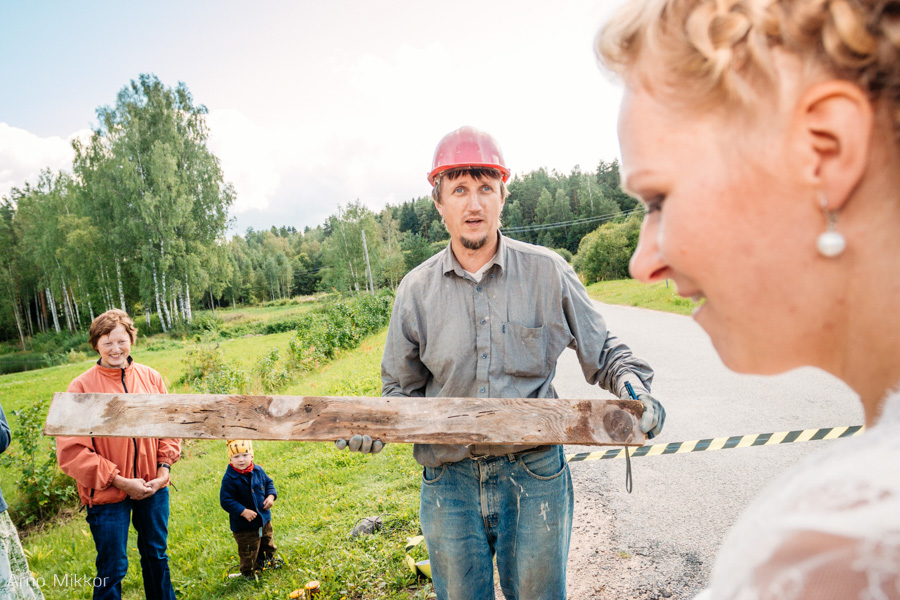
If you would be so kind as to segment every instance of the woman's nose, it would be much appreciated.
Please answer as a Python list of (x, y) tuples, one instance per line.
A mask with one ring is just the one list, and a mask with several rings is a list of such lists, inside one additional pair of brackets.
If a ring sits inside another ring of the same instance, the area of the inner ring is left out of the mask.
[(667, 269), (667, 265), (660, 252), (658, 240), (658, 226), (656, 219), (650, 220), (645, 218), (637, 246), (630, 260), (629, 269), (632, 277), (645, 283), (650, 283), (664, 279)]

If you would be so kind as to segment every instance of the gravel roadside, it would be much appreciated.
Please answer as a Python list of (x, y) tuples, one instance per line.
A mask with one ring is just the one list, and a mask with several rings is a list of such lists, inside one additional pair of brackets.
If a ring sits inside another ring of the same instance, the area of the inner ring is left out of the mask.
[[(724, 535), (745, 506), (778, 475), (804, 457), (841, 441), (835, 440), (633, 458), (633, 494), (626, 493), (624, 459), (585, 461), (571, 464), (576, 500), (568, 573), (569, 600), (655, 600), (666, 598), (690, 600), (704, 587)], [(596, 303), (610, 330), (653, 366), (656, 373), (652, 392), (668, 409), (665, 430), (652, 444), (751, 434), (862, 424), (862, 413), (855, 395), (843, 383), (815, 369), (802, 369), (774, 377), (738, 375), (724, 368), (705, 333), (688, 317), (634, 308)], [(561, 398), (609, 398), (607, 391), (586, 384), (573, 351), (566, 351), (559, 362), (555, 385)], [(567, 454), (597, 449), (584, 447), (566, 447)]]

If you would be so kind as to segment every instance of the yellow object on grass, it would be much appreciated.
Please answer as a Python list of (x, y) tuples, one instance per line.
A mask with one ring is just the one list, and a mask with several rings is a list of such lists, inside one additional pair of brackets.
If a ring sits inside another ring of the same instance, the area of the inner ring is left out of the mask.
[(408, 553), (416, 546), (424, 541), (424, 536), (419, 535), (408, 539), (405, 549), (406, 555), (406, 561), (410, 568), (417, 577), (422, 576), (431, 578), (431, 573), (430, 560), (427, 559), (416, 562)]

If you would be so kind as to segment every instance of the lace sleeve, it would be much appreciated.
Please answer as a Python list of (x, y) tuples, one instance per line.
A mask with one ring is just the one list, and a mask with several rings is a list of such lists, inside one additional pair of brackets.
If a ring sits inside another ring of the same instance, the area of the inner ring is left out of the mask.
[(696, 600), (900, 600), (900, 436), (896, 434), (900, 419), (900, 395), (895, 394), (886, 404), (882, 418), (877, 425), (858, 438), (837, 441), (825, 451), (796, 465), (765, 490), (741, 517), (728, 534), (718, 555), (707, 594), (698, 596)]
[(764, 563), (757, 568), (754, 575), (755, 596), (761, 600), (818, 600), (859, 599), (884, 600), (900, 598), (900, 539), (861, 540), (817, 532), (800, 532), (788, 540)]

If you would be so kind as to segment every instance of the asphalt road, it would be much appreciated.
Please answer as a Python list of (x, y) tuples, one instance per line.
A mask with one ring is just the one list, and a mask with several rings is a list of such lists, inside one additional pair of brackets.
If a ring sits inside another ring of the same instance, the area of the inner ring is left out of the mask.
[[(728, 529), (751, 499), (760, 494), (768, 483), (805, 456), (842, 441), (834, 440), (633, 458), (633, 493), (625, 492), (625, 460), (582, 461), (571, 465), (576, 497), (574, 532), (569, 564), (569, 596), (571, 600), (619, 598), (644, 599), (693, 597), (706, 583), (719, 545)], [(663, 443), (750, 434), (863, 424), (862, 410), (854, 393), (833, 377), (810, 368), (770, 377), (733, 374), (721, 363), (705, 333), (690, 317), (597, 303), (611, 331), (632, 348), (633, 352), (649, 361), (656, 373), (652, 392), (667, 408), (665, 431), (651, 443)], [(559, 362), (555, 384), (560, 397), (611, 397), (606, 391), (586, 384), (573, 352), (567, 350)], [(567, 454), (598, 449), (585, 447), (566, 447)]]

